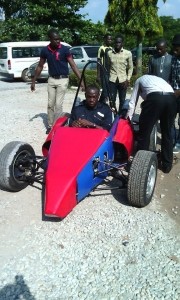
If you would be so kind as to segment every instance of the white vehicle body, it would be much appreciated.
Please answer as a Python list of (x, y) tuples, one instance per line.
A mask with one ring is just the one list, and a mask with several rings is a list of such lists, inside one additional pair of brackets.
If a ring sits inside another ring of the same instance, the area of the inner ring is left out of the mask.
[[(22, 78), (23, 81), (27, 81), (28, 77), (27, 78), (27, 73), (29, 66), (37, 61), (40, 56), (41, 49), (49, 44), (49, 41), (27, 41), (23, 42), (10, 42), (0, 43), (0, 74), (2, 77), (11, 78)], [(67, 46), (70, 47), (70, 45), (66, 43), (63, 42), (61, 43)]]

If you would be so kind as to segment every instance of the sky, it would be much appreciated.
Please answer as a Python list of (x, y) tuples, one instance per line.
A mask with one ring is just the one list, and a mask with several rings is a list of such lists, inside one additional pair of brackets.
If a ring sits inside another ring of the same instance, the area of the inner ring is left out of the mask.
[[(81, 14), (88, 14), (88, 16), (86, 18), (90, 19), (95, 23), (99, 22), (97, 21), (103, 22), (108, 9), (108, 0), (89, 0), (87, 5), (82, 9), (80, 10)], [(174, 18), (180, 18), (180, 0), (166, 0), (166, 3), (163, 2), (163, 0), (159, 0), (158, 3), (159, 10), (158, 11), (158, 15), (161, 16), (171, 16)]]

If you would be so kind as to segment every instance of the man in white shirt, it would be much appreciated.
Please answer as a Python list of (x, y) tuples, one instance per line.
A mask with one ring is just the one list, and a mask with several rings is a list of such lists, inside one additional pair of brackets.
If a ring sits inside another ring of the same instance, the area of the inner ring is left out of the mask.
[(140, 95), (143, 99), (142, 105), (141, 107), (142, 109), (139, 120), (138, 150), (149, 150), (150, 137), (153, 127), (158, 120), (160, 120), (161, 133), (162, 137), (161, 144), (161, 168), (164, 173), (169, 173), (172, 167), (173, 157), (173, 143), (172, 132), (171, 132), (175, 117), (176, 113), (176, 99), (172, 87), (163, 79), (159, 77), (152, 75), (144, 75), (136, 80), (135, 84), (130, 100), (127, 116), (131, 119), (133, 115), (135, 107), (137, 102)]

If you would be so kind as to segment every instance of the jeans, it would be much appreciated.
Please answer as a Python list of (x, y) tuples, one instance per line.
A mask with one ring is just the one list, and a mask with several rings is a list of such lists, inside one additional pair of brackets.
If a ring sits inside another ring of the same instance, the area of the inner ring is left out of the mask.
[(48, 125), (51, 127), (58, 117), (62, 114), (63, 110), (63, 102), (66, 90), (67, 90), (69, 80), (68, 78), (56, 79), (49, 77), (48, 82), (48, 106), (47, 110), (48, 116)]
[(113, 82), (109, 81), (110, 90), (112, 99), (114, 106), (116, 106), (116, 103), (117, 93), (119, 97), (119, 105), (118, 114), (120, 114), (126, 97), (127, 88), (124, 87), (124, 83), (119, 83), (118, 79), (116, 82)]

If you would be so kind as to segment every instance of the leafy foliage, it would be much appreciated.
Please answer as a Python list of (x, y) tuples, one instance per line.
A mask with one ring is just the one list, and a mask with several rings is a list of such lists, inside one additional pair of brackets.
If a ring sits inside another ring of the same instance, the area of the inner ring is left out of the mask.
[(163, 35), (165, 39), (169, 42), (169, 46), (171, 46), (171, 41), (174, 35), (180, 32), (180, 18), (176, 19), (170, 16), (161, 16), (160, 18), (163, 29)]
[[(163, 33), (163, 29), (159, 18), (157, 14), (158, 9), (157, 4), (158, 0), (109, 0), (109, 10), (107, 14), (105, 19), (105, 23), (110, 26), (116, 32), (120, 31), (122, 33), (127, 34), (130, 36), (136, 36), (136, 42), (140, 50), (142, 47), (142, 43), (145, 37), (150, 36), (157, 36)], [(142, 64), (141, 60), (143, 52), (139, 51), (140, 57), (136, 56), (139, 61), (137, 61), (137, 68), (140, 73), (142, 70)]]
[(79, 13), (79, 9), (83, 7), (87, 4), (87, 0), (23, 0), (25, 1), (17, 0), (0, 0), (0, 7), (2, 7), (5, 13), (5, 21), (0, 22), (0, 41), (13, 41), (36, 40), (47, 40), (46, 34), (49, 28), (53, 27), (59, 30), (61, 39), (73, 45), (81, 43), (86, 43), (90, 40), (94, 43), (98, 42), (99, 38), (102, 34), (104, 30), (104, 26), (100, 23), (98, 24), (94, 24), (89, 20), (83, 20), (84, 16)]

